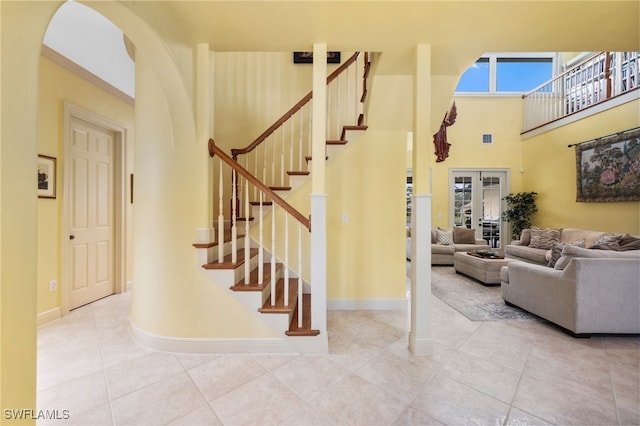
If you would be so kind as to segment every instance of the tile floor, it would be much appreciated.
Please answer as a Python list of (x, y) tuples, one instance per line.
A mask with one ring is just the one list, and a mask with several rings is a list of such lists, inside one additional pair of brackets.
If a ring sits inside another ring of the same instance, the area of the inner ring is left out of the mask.
[(69, 410), (70, 419), (52, 424), (79, 425), (247, 425), (251, 424), (292, 425), (408, 425), (419, 424), (482, 425), (565, 424), (588, 425), (638, 425), (640, 421), (640, 337), (596, 337), (589, 339), (574, 339), (542, 321), (502, 321), (472, 322), (436, 298), (433, 302), (432, 332), (435, 345), (434, 356), (414, 356), (407, 350), (408, 318), (407, 311), (332, 311), (328, 313), (329, 355), (190, 355), (153, 352), (137, 345), (130, 339), (127, 322), (130, 294), (112, 296), (76, 310), (64, 318), (41, 327), (38, 334), (38, 410)]

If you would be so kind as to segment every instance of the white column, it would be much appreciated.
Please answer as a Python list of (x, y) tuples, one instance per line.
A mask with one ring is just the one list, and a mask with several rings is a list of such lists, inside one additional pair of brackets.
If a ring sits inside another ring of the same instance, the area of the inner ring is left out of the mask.
[(434, 149), (432, 137), (431, 115), (432, 111), (431, 100), (432, 95), (431, 80), (431, 45), (417, 45), (416, 52), (414, 77), (413, 160), (412, 170), (414, 190), (412, 213), (412, 260), (411, 283), (411, 329), (409, 337), (409, 349), (417, 355), (428, 355), (433, 353), (433, 347), (431, 336), (431, 203), (429, 166), (434, 157), (433, 153)]
[(409, 349), (417, 355), (429, 355), (433, 353), (433, 347), (431, 337), (431, 218), (432, 199), (430, 195), (418, 194), (413, 196), (412, 203), (412, 226), (411, 251), (412, 255), (411, 270), (411, 329), (409, 337)]
[(317, 344), (322, 347), (318, 352), (328, 352), (328, 343), (326, 325), (326, 288), (327, 274), (326, 255), (327, 251), (326, 242), (326, 201), (327, 197), (325, 185), (326, 129), (326, 102), (327, 94), (326, 89), (327, 67), (326, 60), (327, 48), (326, 44), (314, 44), (313, 49), (314, 62), (313, 67), (312, 129), (312, 159), (311, 228), (311, 271), (312, 328), (320, 331), (320, 335), (315, 338)]
[(327, 252), (326, 247), (326, 204), (327, 196), (323, 194), (311, 194), (311, 215), (312, 219), (311, 248), (311, 296), (312, 305), (311, 309), (312, 319), (312, 328), (320, 331), (320, 335), (316, 337), (318, 345), (324, 349), (319, 352), (328, 352), (328, 345), (326, 321), (326, 284), (327, 280), (326, 263)]
[(325, 194), (325, 188), (326, 126), (326, 103), (327, 93), (326, 89), (327, 67), (326, 61), (327, 49), (326, 44), (314, 44), (313, 49), (313, 87), (312, 110), (312, 194)]

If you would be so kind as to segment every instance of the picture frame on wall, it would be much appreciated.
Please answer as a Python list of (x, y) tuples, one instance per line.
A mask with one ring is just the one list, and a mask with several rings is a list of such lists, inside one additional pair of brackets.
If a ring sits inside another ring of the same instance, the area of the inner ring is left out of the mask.
[(577, 202), (609, 202), (640, 201), (640, 128), (637, 128), (582, 143), (576, 144), (576, 158)]
[(56, 162), (57, 162), (56, 158), (44, 155), (38, 155), (38, 159), (37, 166), (38, 198), (45, 198), (56, 199)]
[[(297, 51), (293, 53), (293, 62), (296, 64), (309, 64), (313, 63), (313, 52), (306, 51), (304, 52)], [(337, 51), (328, 51), (327, 54), (327, 64), (339, 64), (341, 61), (341, 52)]]

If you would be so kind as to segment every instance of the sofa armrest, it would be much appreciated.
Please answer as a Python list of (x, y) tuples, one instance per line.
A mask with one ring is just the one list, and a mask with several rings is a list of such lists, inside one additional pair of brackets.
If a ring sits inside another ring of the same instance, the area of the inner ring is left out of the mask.
[(476, 245), (487, 245), (488, 247), (488, 241), (484, 239), (476, 239), (475, 242)]
[(640, 267), (640, 263), (633, 259), (574, 258), (563, 272), (572, 273), (571, 269), (575, 269), (575, 284), (576, 324), (574, 332), (579, 333), (590, 333), (594, 331), (605, 333), (640, 333)]

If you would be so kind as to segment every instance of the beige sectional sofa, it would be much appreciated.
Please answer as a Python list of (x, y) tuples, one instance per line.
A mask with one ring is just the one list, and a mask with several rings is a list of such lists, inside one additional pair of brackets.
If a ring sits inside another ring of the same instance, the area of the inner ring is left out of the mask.
[[(501, 282), (502, 296), (506, 303), (517, 306), (552, 322), (575, 335), (608, 334), (640, 334), (640, 250), (633, 248), (638, 246), (637, 236), (625, 236), (627, 242), (632, 241), (621, 250), (603, 249), (602, 240), (608, 237), (604, 232), (570, 229), (562, 229), (560, 241), (554, 248), (561, 247), (558, 257), (549, 252), (553, 250), (530, 247), (521, 241), (510, 249), (509, 245), (504, 248), (508, 258), (522, 260), (518, 262), (512, 261), (501, 270)], [(553, 266), (547, 261), (552, 258)]]
[[(482, 239), (477, 239), (474, 235), (476, 230), (464, 228), (445, 229), (434, 227), (431, 232), (431, 246), (432, 254), (431, 265), (453, 265), (453, 257), (455, 252), (466, 252), (476, 250), (486, 250), (489, 248), (487, 240)], [(407, 232), (406, 253), (407, 260), (411, 260), (411, 236)], [(438, 231), (440, 231), (440, 236), (450, 231), (452, 234), (453, 241), (446, 241), (439, 239)]]

